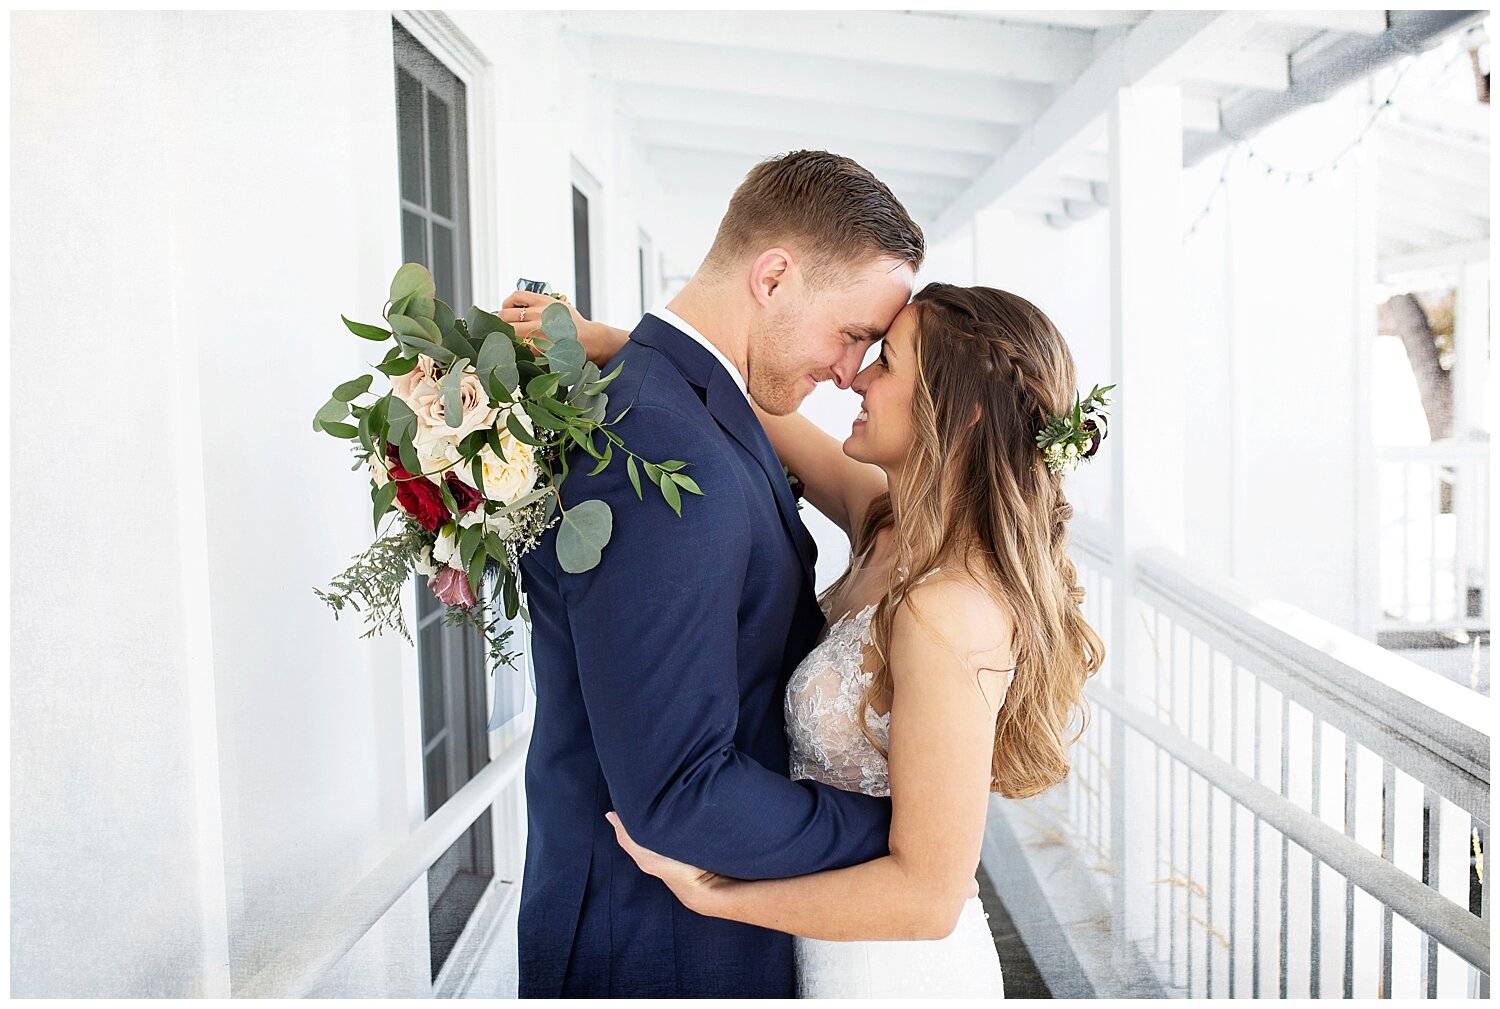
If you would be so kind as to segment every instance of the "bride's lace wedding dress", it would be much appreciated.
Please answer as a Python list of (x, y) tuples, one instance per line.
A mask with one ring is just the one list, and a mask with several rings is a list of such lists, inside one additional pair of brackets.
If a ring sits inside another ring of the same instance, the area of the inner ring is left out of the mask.
[[(929, 941), (829, 941), (794, 937), (799, 998), (934, 996), (1002, 998), (1003, 992), (1001, 968), (981, 901), (976, 897), (966, 902), (954, 933), (944, 939)], [(792, 779), (815, 779), (836, 787), (881, 796), (890, 795), (886, 760), (859, 729), (856, 720), (859, 700), (872, 675), (863, 669), (875, 605), (871, 605), (835, 620), (824, 639), (800, 663), (788, 683), (785, 704)], [(889, 715), (866, 711), (866, 723), (883, 747), (888, 745)]]

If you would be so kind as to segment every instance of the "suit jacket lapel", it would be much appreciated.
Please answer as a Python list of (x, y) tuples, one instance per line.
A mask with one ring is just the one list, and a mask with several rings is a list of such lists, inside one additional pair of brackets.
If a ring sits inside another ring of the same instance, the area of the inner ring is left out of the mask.
[(659, 318), (647, 314), (631, 335), (631, 339), (652, 347), (665, 355), (692, 384), (705, 392), (704, 403), (721, 427), (755, 458), (770, 484), (785, 527), (796, 548), (808, 581), (814, 582), (813, 546), (810, 535), (801, 521), (788, 481), (779, 461), (751, 407), (733, 379), (713, 355), (688, 336)]

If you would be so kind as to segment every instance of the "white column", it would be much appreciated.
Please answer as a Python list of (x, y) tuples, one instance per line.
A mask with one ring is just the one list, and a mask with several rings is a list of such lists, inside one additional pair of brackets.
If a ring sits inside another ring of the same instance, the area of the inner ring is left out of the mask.
[(1453, 436), (1460, 438), (1472, 436), (1484, 428), (1484, 394), (1490, 366), (1489, 293), (1489, 259), (1481, 259), (1463, 265), (1458, 282), (1455, 309), (1455, 360), (1452, 374), (1454, 383), (1453, 420)]
[[(1112, 395), (1110, 520), (1114, 563), (1107, 685), (1122, 695), (1150, 704), (1158, 658), (1137, 601), (1131, 596), (1132, 559), (1139, 549), (1158, 546), (1182, 553), (1185, 541), (1184, 466), (1186, 432), (1182, 351), (1181, 89), (1174, 86), (1137, 86), (1119, 90), (1109, 108), (1110, 180), (1111, 376), (1118, 386)], [(1137, 938), (1150, 930), (1151, 881), (1160, 876), (1153, 854), (1155, 772), (1151, 747), (1116, 724), (1110, 723), (1112, 897), (1116, 935)]]

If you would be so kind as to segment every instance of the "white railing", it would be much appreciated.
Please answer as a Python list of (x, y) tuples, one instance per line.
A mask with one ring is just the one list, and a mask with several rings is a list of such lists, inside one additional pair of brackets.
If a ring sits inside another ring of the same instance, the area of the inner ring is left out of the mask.
[[(1089, 690), (1091, 719), (1067, 783), (1040, 798), (1010, 807), (1034, 837), (1058, 837), (1091, 870), (1115, 940), (1150, 963), (1167, 992), (1192, 997), (1475, 997), (1488, 994), (1488, 898), (1470, 866), (1476, 837), (1487, 843), (1489, 796), (1488, 699), (1283, 604), (1245, 599), (1229, 586), (1207, 581), (1167, 554), (1147, 551), (1127, 569), (1112, 562), (1098, 528), (1075, 517), (1075, 556), (1086, 591), (1085, 611), (1111, 651)], [(1113, 597), (1122, 576), (1129, 585), (1124, 600)]]
[(1488, 439), (1449, 439), (1422, 446), (1377, 449), (1377, 482), (1379, 526), (1379, 630), (1487, 631), (1489, 627), (1488, 583), (1489, 445)]
[(233, 992), (235, 997), (268, 998), (305, 998), (325, 974), (366, 935), (427, 870), (502, 796), (523, 771), (530, 740), (529, 726), (521, 725), (508, 745), (356, 885), (336, 903), (310, 921), (304, 931), (242, 988)]

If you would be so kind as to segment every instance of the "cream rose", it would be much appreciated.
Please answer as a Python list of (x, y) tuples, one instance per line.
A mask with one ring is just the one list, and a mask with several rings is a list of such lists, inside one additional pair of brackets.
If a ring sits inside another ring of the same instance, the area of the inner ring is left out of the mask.
[[(534, 490), (539, 470), (532, 447), (521, 442), (501, 422), (499, 428), (499, 441), (505, 456), (503, 461), (487, 443), (479, 452), (482, 472), (483, 486), (479, 488), (487, 499), (509, 505)], [(530, 416), (513, 405), (509, 411), (529, 434), (535, 430)], [(458, 476), (471, 486), (475, 486), (470, 467), (463, 467)]]
[(413, 441), (417, 445), (435, 439), (461, 439), (476, 430), (488, 427), (494, 423), (499, 411), (489, 405), (489, 397), (476, 374), (469, 368), (460, 378), (459, 392), (462, 415), (460, 424), (454, 427), (447, 424), (445, 414), (445, 398), (437, 384), (418, 385), (411, 405), (418, 421)]
[(461, 560), (457, 547), (457, 530), (450, 524), (444, 526), (434, 543), (432, 549), (432, 558), (436, 563), (461, 569)]
[[(423, 472), (431, 483), (441, 483), (450, 469), (462, 476), (462, 471), (468, 468), (460, 463), (461, 456), (456, 438), (439, 438), (423, 441), (418, 437), (414, 442), (414, 448)], [(465, 481), (472, 484), (472, 477)]]

